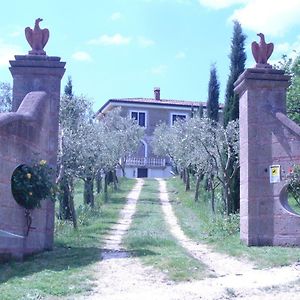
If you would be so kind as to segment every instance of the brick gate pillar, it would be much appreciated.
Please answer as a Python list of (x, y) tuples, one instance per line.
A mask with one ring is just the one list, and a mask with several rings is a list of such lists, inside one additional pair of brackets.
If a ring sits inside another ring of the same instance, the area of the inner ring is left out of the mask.
[[(280, 123), (276, 117), (276, 113), (286, 114), (286, 90), (289, 85), (290, 76), (284, 75), (284, 71), (267, 68), (251, 68), (246, 70), (235, 83), (235, 92), (239, 94), (240, 98), (239, 110), (240, 130), (240, 221), (241, 228), (240, 233), (241, 240), (248, 245), (275, 245), (296, 244), (300, 242), (299, 228), (291, 231), (287, 223), (291, 222), (297, 227), (300, 223), (300, 219), (282, 206), (282, 195), (284, 187), (284, 174), (288, 166), (293, 160), (293, 152), (291, 148), (291, 137), (288, 129)], [(270, 183), (269, 169), (271, 165), (281, 165), (281, 181), (276, 183)]]
[(45, 121), (49, 129), (49, 144), (46, 150), (50, 156), (48, 160), (52, 165), (56, 165), (57, 146), (58, 136), (58, 122), (59, 114), (60, 94), (61, 80), (65, 70), (65, 62), (60, 62), (60, 57), (55, 57), (43, 55), (16, 55), (14, 60), (10, 62), (10, 69), (13, 79), (13, 99), (12, 103), (13, 111), (17, 111), (20, 105), (27, 93), (37, 91), (42, 91), (46, 92), (49, 98), (49, 115)]
[[(27, 236), (25, 236), (27, 229), (24, 214), (24, 209), (17, 204), (11, 193), (11, 176), (17, 166), (30, 163), (38, 158), (46, 160), (48, 164), (55, 168), (57, 161), (60, 91), (62, 77), (65, 71), (65, 62), (61, 62), (59, 57), (54, 57), (43, 55), (16, 55), (14, 60), (10, 62), (10, 70), (13, 77), (13, 113), (2, 114), (0, 121), (0, 140), (5, 146), (0, 149), (0, 162), (2, 169), (0, 173), (0, 231), (4, 229), (4, 234), (0, 235), (0, 254), (2, 253), (18, 257), (28, 254), (51, 249), (53, 245), (54, 219), (54, 204), (49, 200), (43, 202), (41, 208), (32, 210), (32, 228)], [(25, 237), (22, 239), (16, 239), (14, 234)]]

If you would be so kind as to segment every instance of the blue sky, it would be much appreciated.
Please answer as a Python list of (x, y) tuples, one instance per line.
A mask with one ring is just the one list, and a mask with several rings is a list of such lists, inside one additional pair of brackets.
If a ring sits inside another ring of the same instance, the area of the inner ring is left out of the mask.
[(0, 81), (12, 81), (7, 62), (16, 54), (25, 54), (30, 50), (24, 35), (24, 28), (28, 26), (33, 27), (35, 19), (39, 17), (44, 19), (40, 27), (50, 29), (50, 39), (45, 48), (47, 55), (60, 57), (67, 62), (65, 75), (61, 85), (63, 89), (68, 75), (72, 76), (75, 93), (86, 95), (95, 102), (94, 106), (97, 110), (108, 98), (137, 97), (152, 97), (154, 86), (161, 87), (161, 98), (206, 101), (210, 65), (216, 62), (221, 88), (220, 100), (223, 101), (225, 88), (229, 70), (230, 42), (233, 28), (232, 19), (237, 19), (241, 22), (243, 29), (247, 36), (246, 45), (248, 58), (247, 65), (252, 66), (254, 61), (250, 52), (251, 41), (258, 41), (257, 32), (265, 33), (267, 42), (274, 41), (275, 47), (272, 62), (280, 58), (282, 54), (293, 55), (300, 50), (300, 0), (123, 0), (87, 0), (83, 1), (43, 0), (10, 0), (1, 4), (2, 14), (0, 20)]

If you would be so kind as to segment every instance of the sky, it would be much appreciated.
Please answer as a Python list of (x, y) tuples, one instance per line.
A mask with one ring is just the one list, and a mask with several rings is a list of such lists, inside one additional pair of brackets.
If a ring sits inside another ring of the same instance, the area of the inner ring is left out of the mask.
[(250, 50), (252, 41), (259, 41), (257, 33), (261, 32), (265, 34), (267, 42), (272, 42), (276, 45), (270, 63), (278, 61), (284, 53), (293, 58), (300, 50), (300, 0), (126, 0), (88, 0), (80, 1), (58, 0), (13, 0), (1, 2), (0, 35), (0, 81), (13, 82), (9, 69), (9, 62), (14, 56), (27, 54), (30, 49), (24, 34), (24, 28), (28, 26), (33, 28), (36, 17), (44, 18), (39, 27), (50, 29), (50, 38), (44, 49), (49, 56), (60, 56), (62, 61), (66, 61), (66, 70), (62, 83), (62, 92), (68, 76), (72, 77), (74, 93), (78, 95), (84, 95), (93, 101), (95, 111), (110, 98), (153, 97), (153, 87), (161, 87), (161, 98), (183, 100), (206, 101), (210, 68), (215, 62), (221, 87), (220, 94), (220, 102), (224, 102), (224, 93), (229, 71), (229, 59), (230, 47), (233, 30), (233, 20), (239, 20), (246, 35), (247, 68), (255, 64)]

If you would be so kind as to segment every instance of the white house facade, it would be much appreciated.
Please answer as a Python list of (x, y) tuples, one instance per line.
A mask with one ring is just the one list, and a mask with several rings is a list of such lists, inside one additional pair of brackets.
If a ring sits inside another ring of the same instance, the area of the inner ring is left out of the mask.
[[(168, 99), (160, 99), (160, 88), (154, 88), (154, 98), (132, 98), (110, 99), (101, 107), (97, 113), (98, 116), (104, 115), (109, 111), (117, 107), (121, 107), (121, 113), (124, 117), (127, 115), (136, 120), (139, 125), (145, 128), (145, 133), (140, 142), (140, 146), (137, 152), (126, 160), (126, 167), (125, 165), (126, 176), (130, 178), (139, 178), (143, 177), (156, 178), (158, 177), (165, 178), (172, 176), (172, 166), (170, 160), (166, 157), (159, 157), (154, 154), (151, 145), (152, 138), (155, 127), (162, 122), (172, 126), (177, 119), (185, 119), (190, 118), (192, 112), (198, 109), (201, 105), (205, 113), (206, 108), (206, 103), (197, 101), (188, 101)], [(222, 107), (220, 105), (220, 112), (222, 111)], [(120, 171), (118, 175), (122, 175)]]

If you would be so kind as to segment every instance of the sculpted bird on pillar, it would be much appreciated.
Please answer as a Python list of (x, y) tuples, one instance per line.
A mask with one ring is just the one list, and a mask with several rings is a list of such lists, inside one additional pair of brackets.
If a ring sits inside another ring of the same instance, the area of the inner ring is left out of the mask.
[(41, 29), (39, 25), (39, 23), (44, 20), (40, 18), (39, 18), (35, 20), (35, 24), (34, 29), (29, 28), (31, 27), (26, 27), (25, 30), (25, 35), (28, 42), (32, 49), (32, 50), (28, 52), (28, 54), (33, 55), (46, 55), (46, 53), (43, 49), (48, 41), (49, 37), (49, 30), (45, 28), (46, 29)]
[(252, 44), (252, 53), (256, 62), (256, 67), (263, 68), (271, 68), (273, 67), (269, 64), (267, 62), (272, 53), (274, 49), (274, 44), (272, 43), (266, 43), (265, 40), (264, 34), (260, 33), (256, 34), (260, 37), (260, 39), (259, 43), (255, 42), (255, 40)]

